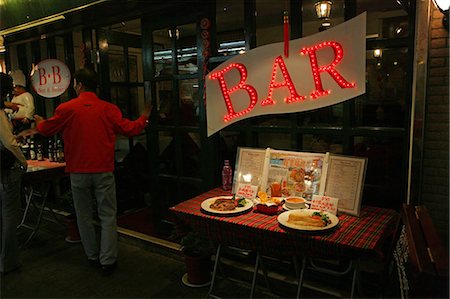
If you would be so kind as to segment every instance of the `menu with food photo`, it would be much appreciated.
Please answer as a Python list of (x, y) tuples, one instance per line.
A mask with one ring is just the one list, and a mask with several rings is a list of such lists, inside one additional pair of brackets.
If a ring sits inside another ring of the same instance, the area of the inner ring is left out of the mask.
[(270, 150), (268, 156), (268, 160), (265, 166), (263, 183), (260, 189), (273, 196), (280, 196), (284, 197), (293, 196), (299, 196), (311, 201), (313, 195), (323, 194), (323, 186), (322, 181), (324, 177), (324, 171), (326, 168), (328, 154), (286, 151), (278, 150)]

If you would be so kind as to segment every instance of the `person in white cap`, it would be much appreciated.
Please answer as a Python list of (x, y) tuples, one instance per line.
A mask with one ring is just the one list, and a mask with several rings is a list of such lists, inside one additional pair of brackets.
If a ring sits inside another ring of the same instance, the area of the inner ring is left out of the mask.
[(11, 102), (5, 102), (5, 107), (10, 109), (5, 109), (6, 112), (9, 113), (15, 130), (16, 135), (20, 131), (31, 128), (31, 122), (35, 118), (33, 118), (35, 111), (34, 99), (31, 93), (27, 92), (26, 88), (26, 79), (24, 73), (20, 70), (16, 70), (9, 73), (12, 78), (13, 78), (14, 90), (13, 92), (14, 96)]

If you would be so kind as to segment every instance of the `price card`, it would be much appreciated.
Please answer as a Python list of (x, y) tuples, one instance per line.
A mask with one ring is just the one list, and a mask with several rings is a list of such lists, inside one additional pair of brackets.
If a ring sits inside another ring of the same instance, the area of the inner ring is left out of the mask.
[(337, 198), (326, 196), (317, 195), (313, 195), (310, 208), (313, 209), (322, 210), (331, 213), (335, 215), (337, 214), (338, 204), (339, 199)]
[(258, 186), (253, 185), (249, 184), (244, 184), (240, 183), (242, 184), (238, 184), (238, 187), (236, 191), (236, 196), (244, 197), (244, 198), (253, 200), (254, 199), (255, 199), (257, 194)]

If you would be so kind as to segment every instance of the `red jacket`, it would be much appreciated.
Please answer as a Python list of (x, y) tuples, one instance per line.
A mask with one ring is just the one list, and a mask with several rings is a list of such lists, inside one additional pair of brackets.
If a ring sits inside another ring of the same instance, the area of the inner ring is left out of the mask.
[(138, 135), (145, 127), (148, 119), (143, 115), (133, 122), (122, 117), (122, 113), (116, 105), (99, 99), (94, 92), (82, 92), (79, 97), (59, 105), (55, 111), (54, 116), (38, 124), (37, 129), (43, 136), (50, 136), (61, 131), (64, 143), (64, 152), (66, 160), (66, 172), (87, 173), (110, 172), (114, 170), (115, 149), (116, 135), (119, 134), (127, 136)]

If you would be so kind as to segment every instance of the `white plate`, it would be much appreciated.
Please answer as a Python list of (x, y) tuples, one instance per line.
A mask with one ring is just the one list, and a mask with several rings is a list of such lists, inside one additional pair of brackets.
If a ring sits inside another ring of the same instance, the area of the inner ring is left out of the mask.
[[(283, 204), (282, 206), (284, 210), (289, 211), (289, 210), (293, 210), (295, 209), (291, 209), (286, 206), (286, 204)], [(299, 208), (302, 209), (308, 209), (309, 207), (308, 203), (307, 205), (306, 203), (304, 208)]]
[(290, 213), (303, 214), (307, 215), (311, 215), (315, 212), (321, 212), (320, 210), (310, 209), (299, 209), (295, 210), (292, 210), (281, 213), (277, 218), (278, 222), (282, 225), (286, 227), (298, 230), (311, 231), (320, 231), (329, 229), (334, 227), (339, 223), (339, 219), (334, 215), (327, 212), (322, 212), (323, 213), (327, 215), (331, 221), (331, 223), (324, 227), (317, 227), (307, 226), (295, 225), (287, 221)]
[(246, 205), (242, 207), (237, 207), (233, 210), (227, 211), (221, 211), (215, 210), (210, 208), (210, 205), (215, 202), (218, 198), (232, 198), (232, 196), (218, 196), (216, 197), (208, 198), (201, 203), (201, 208), (205, 211), (211, 213), (224, 215), (240, 213), (247, 211), (253, 208), (253, 203), (250, 199), (246, 199)]

